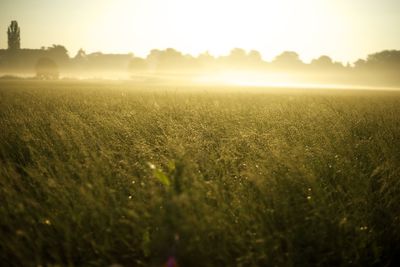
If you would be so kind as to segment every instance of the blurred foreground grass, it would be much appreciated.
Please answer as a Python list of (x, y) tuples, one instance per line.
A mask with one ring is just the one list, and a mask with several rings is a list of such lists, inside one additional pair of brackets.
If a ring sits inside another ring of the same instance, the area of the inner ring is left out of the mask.
[(348, 266), (395, 265), (399, 261), (400, 240), (400, 92), (342, 91), (301, 91), (249, 89), (218, 89), (134, 88), (128, 85), (1, 82), (0, 88), (0, 261), (2, 266), (46, 266), (51, 265), (104, 266), (115, 264), (126, 266), (161, 266), (170, 255), (176, 258), (180, 266)]

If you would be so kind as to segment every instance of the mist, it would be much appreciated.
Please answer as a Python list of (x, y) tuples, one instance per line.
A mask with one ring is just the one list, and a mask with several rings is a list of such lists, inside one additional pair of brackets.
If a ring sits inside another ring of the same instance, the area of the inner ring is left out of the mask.
[(368, 55), (363, 59), (348, 63), (336, 61), (327, 55), (322, 55), (308, 62), (304, 62), (299, 54), (294, 51), (284, 51), (276, 56), (270, 61), (264, 60), (262, 54), (256, 50), (247, 50), (240, 48), (234, 48), (226, 55), (216, 56), (206, 52), (196, 55), (185, 54), (173, 48), (151, 50), (146, 57), (137, 57), (133, 53), (121, 54), (108, 54), (101, 52), (87, 53), (84, 49), (80, 49), (75, 55), (71, 55), (65, 46), (56, 44), (38, 49), (21, 48), (21, 37), (20, 28), (17, 21), (12, 21), (7, 29), (8, 48), (0, 51), (0, 71), (1, 79), (76, 80), (94, 79), (99, 80), (126, 80), (138, 83), (155, 84), (198, 84), (252, 86), (317, 87), (389, 87), (396, 88), (400, 86), (400, 50), (386, 50)]

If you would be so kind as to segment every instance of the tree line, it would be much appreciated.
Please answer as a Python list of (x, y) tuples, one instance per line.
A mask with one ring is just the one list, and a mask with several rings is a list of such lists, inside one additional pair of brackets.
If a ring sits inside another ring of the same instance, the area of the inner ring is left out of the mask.
[(400, 85), (400, 50), (386, 50), (368, 55), (366, 59), (360, 59), (352, 63), (345, 64), (332, 60), (329, 56), (324, 55), (312, 60), (308, 63), (303, 62), (298, 54), (292, 51), (286, 51), (278, 55), (270, 62), (263, 60), (261, 54), (257, 50), (246, 51), (240, 48), (232, 49), (228, 55), (216, 57), (207, 52), (194, 56), (182, 53), (172, 48), (162, 50), (158, 49), (151, 50), (147, 57), (137, 57), (132, 54), (106, 54), (99, 52), (87, 54), (84, 50), (80, 49), (74, 57), (70, 57), (66, 48), (61, 45), (54, 45), (46, 48), (33, 49), (0, 50), (0, 72), (5, 73), (9, 71), (16, 73), (36, 69), (42, 65), (53, 68), (57, 68), (60, 72), (90, 72), (94, 73), (104, 71), (125, 72), (129, 71), (132, 75), (143, 72), (157, 73), (162, 72), (208, 72), (226, 70), (238, 70), (272, 72), (286, 72), (294, 74), (311, 75), (315, 74), (329, 76), (336, 80), (340, 77), (348, 80), (356, 78), (382, 82), (392, 85), (393, 84)]

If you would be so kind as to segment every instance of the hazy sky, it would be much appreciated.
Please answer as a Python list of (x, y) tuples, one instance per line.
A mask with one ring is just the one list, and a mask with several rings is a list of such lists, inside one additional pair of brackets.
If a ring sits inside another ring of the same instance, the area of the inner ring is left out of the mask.
[(284, 50), (297, 51), (305, 62), (324, 53), (337, 60), (345, 62), (364, 57), (370, 53), (386, 49), (400, 49), (400, 0), (196, 0), (24, 0), (0, 0), (0, 48), (7, 48), (6, 30), (11, 20), (18, 20), (21, 28), (21, 43), (23, 48), (38, 48), (55, 44), (65, 45), (73, 57), (79, 48), (83, 48), (88, 52), (131, 52), (139, 56), (146, 56), (151, 49), (175, 48), (185, 53), (196, 55), (207, 50), (214, 55), (228, 54), (233, 47), (259, 50), (265, 59), (269, 60)]

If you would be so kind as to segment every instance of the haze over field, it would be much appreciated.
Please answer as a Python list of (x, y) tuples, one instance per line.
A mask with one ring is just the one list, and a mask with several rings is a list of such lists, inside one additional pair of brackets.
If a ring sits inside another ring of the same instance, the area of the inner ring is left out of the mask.
[[(161, 1), (86, 1), (82, 3), (75, 1), (64, 2), (43, 0), (35, 1), (14, 1), (4, 0), (0, 13), (0, 27), (7, 28), (11, 20), (17, 19), (18, 39), (18, 49), (0, 49), (0, 74), (45, 78), (65, 77), (72, 78), (127, 79), (145, 83), (214, 84), (260, 86), (396, 87), (400, 87), (400, 51), (396, 50), (400, 42), (399, 18), (400, 4), (394, 0), (376, 1), (317, 1), (313, 0), (293, 1), (183, 1), (179, 0)], [(48, 76), (36, 66), (43, 57), (54, 62), (46, 62), (54, 68)], [(0, 40), (0, 46), (5, 46), (7, 39)]]

